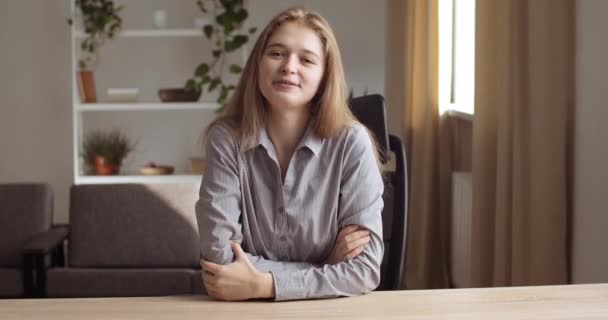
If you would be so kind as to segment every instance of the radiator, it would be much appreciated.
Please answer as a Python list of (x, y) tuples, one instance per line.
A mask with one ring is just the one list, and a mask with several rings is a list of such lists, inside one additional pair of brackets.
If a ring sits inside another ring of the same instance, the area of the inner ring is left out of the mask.
[(458, 288), (471, 287), (471, 224), (472, 202), (472, 177), (471, 172), (452, 172), (452, 206), (450, 253), (450, 269), (452, 286)]

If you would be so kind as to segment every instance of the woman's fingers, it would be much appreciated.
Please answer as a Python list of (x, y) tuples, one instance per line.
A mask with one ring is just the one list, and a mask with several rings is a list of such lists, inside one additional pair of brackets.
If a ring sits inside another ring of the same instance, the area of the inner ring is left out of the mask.
[(345, 254), (349, 252), (358, 247), (363, 239), (369, 238), (369, 231), (365, 230), (360, 230), (362, 231), (357, 231), (349, 234), (337, 245), (340, 251)]
[(355, 241), (359, 239), (369, 235), (369, 231), (364, 229), (361, 229), (347, 234), (344, 238), (347, 243), (353, 241)]
[(371, 236), (365, 236), (365, 237), (357, 239), (348, 243), (342, 252), (342, 256), (346, 256), (352, 252), (354, 250), (361, 247), (362, 248), (371, 240)]
[(345, 256), (344, 261), (347, 261), (354, 258), (359, 255), (363, 251), (364, 247), (363, 245), (356, 248), (350, 252)]
[(340, 231), (338, 234), (337, 239), (343, 239), (345, 235), (349, 234), (355, 231), (359, 228), (358, 225), (349, 225), (340, 230)]
[(208, 272), (215, 275), (216, 274), (218, 274), (221, 270), (222, 266), (208, 261), (203, 261), (203, 262), (201, 265), (202, 269), (206, 272)]

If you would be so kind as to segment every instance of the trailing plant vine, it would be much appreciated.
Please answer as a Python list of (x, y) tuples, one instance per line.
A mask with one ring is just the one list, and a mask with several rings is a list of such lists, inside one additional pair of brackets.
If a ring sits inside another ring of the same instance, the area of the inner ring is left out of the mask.
[(197, 0), (196, 4), (203, 13), (211, 18), (209, 23), (202, 27), (203, 34), (213, 45), (211, 52), (212, 56), (211, 61), (201, 63), (196, 67), (193, 77), (187, 80), (185, 86), (185, 90), (193, 90), (210, 93), (220, 89), (217, 101), (222, 107), (231, 93), (235, 89), (235, 85), (228, 82), (226, 78), (228, 74), (240, 74), (243, 69), (241, 65), (233, 63), (229, 65), (226, 73), (227, 56), (243, 47), (249, 41), (249, 36), (256, 32), (257, 28), (250, 28), (244, 33), (241, 28), (248, 17), (248, 12), (244, 5), (244, 0)]
[[(122, 20), (118, 13), (125, 7), (121, 6), (115, 6), (113, 0), (75, 0), (75, 5), (80, 13), (76, 15), (81, 19), (83, 31), (86, 36), (81, 42), (80, 46), (81, 52), (81, 56), (79, 59), (78, 66), (80, 70), (93, 70), (96, 66), (99, 60), (99, 48), (104, 44), (106, 40), (114, 38), (121, 29), (122, 25)], [(73, 25), (75, 16), (68, 18), (68, 24)]]

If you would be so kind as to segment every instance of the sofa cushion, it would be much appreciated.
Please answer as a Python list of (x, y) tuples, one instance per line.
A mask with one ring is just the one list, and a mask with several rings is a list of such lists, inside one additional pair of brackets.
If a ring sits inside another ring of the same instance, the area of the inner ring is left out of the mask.
[(121, 269), (73, 268), (54, 268), (47, 271), (47, 297), (117, 297), (140, 296), (160, 296), (169, 295), (192, 294), (193, 287), (192, 282), (196, 270), (192, 269)]
[(202, 281), (202, 274), (200, 269), (196, 270), (195, 271), (192, 278), (192, 294), (196, 294), (198, 295), (202, 294), (206, 296), (207, 292)]
[(35, 234), (48, 230), (50, 228), (52, 217), (53, 203), (51, 187), (47, 184), (37, 183), (19, 183), (15, 184), (0, 184), (0, 267), (21, 267), (23, 262), (23, 254), (22, 249), (26, 241)]
[(198, 183), (185, 183), (183, 184), (145, 184), (74, 185), (71, 190), (69, 258), (71, 267), (198, 267), (200, 254), (198, 231), (194, 208), (198, 195)]
[(23, 275), (22, 270), (18, 269), (5, 269), (1, 268), (0, 271), (0, 297), (19, 297), (24, 294), (23, 283), (22, 279)]

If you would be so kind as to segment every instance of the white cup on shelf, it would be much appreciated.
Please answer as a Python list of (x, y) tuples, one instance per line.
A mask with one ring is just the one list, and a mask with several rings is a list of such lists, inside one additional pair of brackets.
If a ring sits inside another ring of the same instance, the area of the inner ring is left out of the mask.
[(167, 15), (165, 10), (156, 10), (153, 15), (153, 19), (154, 25), (157, 28), (162, 29), (167, 27)]

